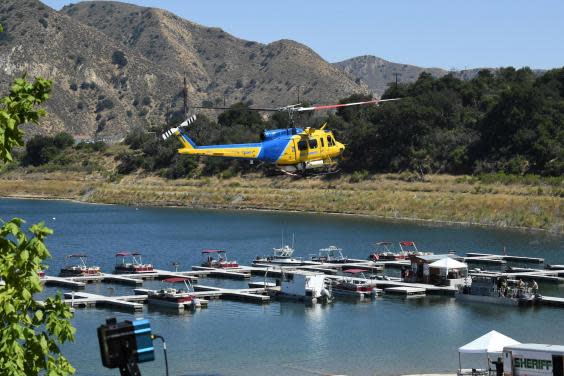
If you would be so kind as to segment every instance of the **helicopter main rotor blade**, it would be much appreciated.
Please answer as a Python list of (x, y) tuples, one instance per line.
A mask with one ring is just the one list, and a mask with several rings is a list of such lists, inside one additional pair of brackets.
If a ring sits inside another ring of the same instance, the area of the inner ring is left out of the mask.
[(317, 106), (307, 107), (299, 107), (292, 109), (297, 112), (308, 111), (313, 111), (331, 109), (344, 107), (361, 105), (372, 104), (377, 104), (381, 102), (400, 100), (402, 98), (394, 98), (392, 99), (386, 99), (382, 100), (378, 99), (374, 99), (369, 101), (357, 102), (340, 104), (328, 105)]
[(278, 108), (250, 108), (244, 107), (240, 108), (226, 107), (216, 107), (196, 106), (192, 106), (191, 108), (201, 109), (216, 110), (233, 110), (254, 111), (258, 111), (277, 112), (281, 110)]
[(254, 111), (277, 112), (300, 112), (311, 111), (324, 110), (344, 107), (361, 105), (372, 104), (377, 104), (383, 102), (400, 100), (402, 98), (395, 98), (391, 99), (375, 99), (368, 101), (348, 103), (341, 104), (327, 105), (316, 106), (306, 107), (300, 107), (300, 104), (295, 104), (282, 107), (274, 108), (251, 108), (245, 107), (241, 108), (225, 107), (216, 107), (196, 106), (191, 107), (193, 108), (199, 109), (218, 110), (235, 110)]

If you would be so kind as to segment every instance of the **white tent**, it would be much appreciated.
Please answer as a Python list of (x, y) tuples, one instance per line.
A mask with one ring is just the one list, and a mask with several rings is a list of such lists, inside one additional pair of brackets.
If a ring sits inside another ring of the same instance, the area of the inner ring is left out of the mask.
[(501, 354), (505, 346), (509, 346), (521, 343), (494, 330), (493, 330), (463, 346), (458, 349), (459, 355), (459, 368), (461, 369), (460, 353), (471, 353), (475, 354), (479, 353), (486, 354), (489, 364), (489, 354)]
[(496, 331), (492, 330), (486, 334), (463, 346), (457, 350), (461, 353), (486, 353), (490, 354), (495, 353), (500, 353), (503, 351), (503, 347), (517, 344), (521, 343)]
[(430, 269), (431, 268), (452, 269), (457, 269), (468, 268), (467, 264), (458, 261), (449, 257), (444, 257), (446, 258), (441, 259), (430, 264), (429, 265)]

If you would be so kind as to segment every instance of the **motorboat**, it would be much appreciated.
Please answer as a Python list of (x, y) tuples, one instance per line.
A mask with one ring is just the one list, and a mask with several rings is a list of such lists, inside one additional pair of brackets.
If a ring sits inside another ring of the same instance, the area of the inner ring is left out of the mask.
[(456, 299), (460, 301), (465, 301), (487, 303), (494, 304), (517, 305), (532, 305), (536, 300), (539, 295), (521, 281), (508, 280), (505, 276), (497, 275), (474, 275), (463, 285), (459, 287), (458, 291), (455, 294)]
[(84, 254), (73, 254), (65, 257), (68, 263), (72, 259), (77, 259), (80, 261), (76, 264), (68, 264), (61, 268), (59, 276), (64, 277), (94, 276), (101, 274), (101, 270), (99, 266), (87, 266), (86, 261), (88, 256)]
[(260, 264), (265, 263), (277, 265), (282, 266), (298, 266), (303, 264), (302, 258), (293, 258), (294, 248), (287, 245), (285, 245), (280, 248), (273, 248), (273, 256), (264, 256), (262, 257), (258, 256), (253, 262), (253, 264)]
[(380, 241), (375, 244), (376, 248), (375, 248), (374, 252), (369, 255), (368, 259), (372, 261), (393, 261), (406, 260), (410, 258), (410, 256), (415, 255), (421, 256), (422, 255), (432, 255), (432, 252), (420, 252), (417, 248), (415, 242), (411, 241), (400, 241), (399, 244), (400, 251), (396, 252), (394, 249), (393, 243), (389, 241)]
[(355, 269), (349, 269), (342, 271), (345, 275), (341, 278), (337, 279), (333, 281), (332, 290), (335, 295), (354, 295), (352, 296), (365, 295), (375, 296), (382, 292), (376, 287), (376, 280), (369, 278), (364, 274), (366, 271), (362, 269)]
[[(202, 307), (207, 305), (207, 301), (196, 297), (189, 278), (179, 277), (173, 277), (162, 280), (162, 282), (171, 286), (155, 291), (148, 290), (148, 302), (149, 306), (153, 306), (167, 308), (182, 311), (185, 309), (193, 309)], [(172, 286), (180, 283), (184, 283), (185, 289), (179, 289)]]
[(204, 260), (200, 265), (204, 267), (217, 268), (238, 268), (240, 264), (233, 260), (227, 260), (226, 251), (222, 250), (205, 250), (201, 252)]
[(126, 273), (137, 274), (151, 273), (154, 272), (154, 268), (152, 264), (144, 264), (142, 261), (142, 256), (140, 253), (136, 252), (131, 253), (127, 252), (119, 252), (115, 254), (116, 258), (115, 273), (124, 274)]
[(409, 255), (405, 252), (396, 252), (394, 248), (394, 244), (389, 241), (381, 241), (376, 243), (375, 242), (375, 247), (374, 252), (369, 255), (368, 259), (372, 261), (386, 261), (405, 260)]
[(319, 249), (318, 254), (311, 257), (311, 261), (315, 262), (326, 263), (346, 263), (350, 260), (342, 254), (342, 249), (332, 245), (326, 248)]

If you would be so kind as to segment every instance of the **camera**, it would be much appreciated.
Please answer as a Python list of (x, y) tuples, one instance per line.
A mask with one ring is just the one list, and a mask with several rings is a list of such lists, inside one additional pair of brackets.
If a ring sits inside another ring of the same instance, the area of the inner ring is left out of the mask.
[(101, 326), (97, 329), (101, 356), (103, 365), (108, 368), (119, 368), (121, 375), (141, 375), (137, 363), (149, 362), (155, 360), (152, 334), (149, 320), (143, 319), (131, 321), (127, 320), (118, 323), (115, 318), (106, 319), (106, 324)]

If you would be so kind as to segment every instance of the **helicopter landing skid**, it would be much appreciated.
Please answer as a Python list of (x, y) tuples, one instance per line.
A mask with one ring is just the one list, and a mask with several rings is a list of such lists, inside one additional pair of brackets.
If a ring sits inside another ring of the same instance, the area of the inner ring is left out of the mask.
[(315, 172), (311, 170), (300, 170), (299, 172), (295, 173), (282, 169), (276, 169), (284, 174), (295, 178), (307, 178), (319, 176), (323, 176), (335, 174), (340, 172), (340, 169), (323, 171), (315, 171)]

